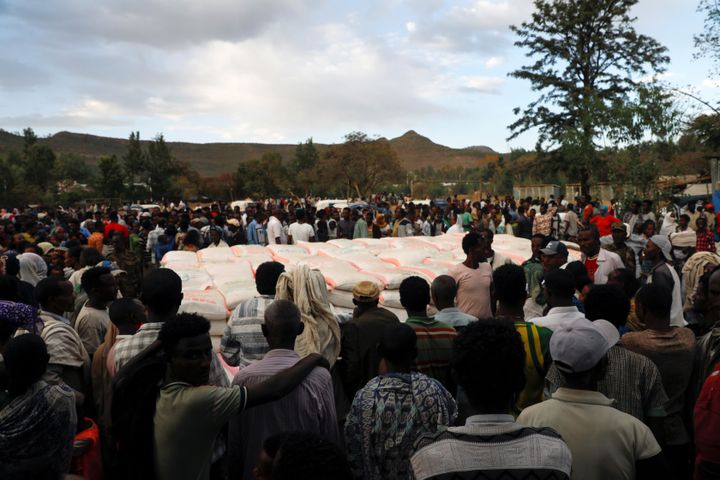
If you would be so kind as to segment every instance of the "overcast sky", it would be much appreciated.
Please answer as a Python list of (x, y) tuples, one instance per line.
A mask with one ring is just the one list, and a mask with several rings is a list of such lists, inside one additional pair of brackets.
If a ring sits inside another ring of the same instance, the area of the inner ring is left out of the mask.
[[(139, 130), (143, 139), (162, 131), (170, 141), (296, 143), (310, 137), (322, 143), (340, 142), (345, 133), (356, 130), (391, 138), (413, 129), (440, 144), (456, 147), (485, 144), (499, 151), (535, 145), (532, 133), (507, 143), (507, 125), (513, 121), (512, 107), (523, 106), (534, 97), (526, 82), (510, 79), (506, 74), (524, 63), (524, 53), (514, 46), (508, 26), (530, 18), (531, 0), (345, 0), (0, 0), (0, 128), (16, 132), (29, 125), (42, 135), (64, 130), (127, 138), (130, 131)], [(710, 98), (720, 98), (720, 83), (710, 80), (707, 60), (693, 60), (693, 35), (702, 30), (702, 17), (695, 12), (696, 0), (641, 0), (633, 13), (638, 17), (637, 29), (667, 45), (672, 61), (665, 80)]]

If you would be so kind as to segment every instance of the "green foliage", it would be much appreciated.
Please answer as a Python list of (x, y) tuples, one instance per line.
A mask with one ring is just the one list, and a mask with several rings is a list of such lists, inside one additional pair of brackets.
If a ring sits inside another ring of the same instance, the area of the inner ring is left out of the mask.
[(345, 142), (329, 149), (320, 165), (319, 178), (323, 180), (325, 184), (344, 184), (347, 188), (347, 194), (351, 194), (361, 198), (367, 198), (376, 191), (379, 184), (384, 181), (404, 181), (405, 173), (400, 164), (396, 154), (386, 139), (372, 139), (362, 132), (352, 132), (345, 136)]
[(264, 154), (261, 159), (243, 163), (240, 164), (233, 178), (234, 190), (235, 194), (240, 198), (248, 197), (255, 198), (259, 198), (265, 196), (275, 196), (287, 194), (287, 189), (289, 182), (289, 177), (288, 172), (282, 162), (282, 156), (278, 153), (270, 152)]
[(300, 143), (297, 145), (293, 159), (292, 170), (297, 173), (304, 171), (308, 171), (314, 168), (320, 159), (319, 153), (313, 143), (313, 138), (308, 138), (305, 143)]
[(147, 183), (154, 199), (163, 199), (170, 194), (173, 186), (173, 177), (178, 173), (175, 159), (173, 158), (169, 148), (166, 143), (162, 134), (158, 134), (155, 138), (149, 145), (145, 170), (147, 177)]
[(638, 141), (647, 133), (661, 136), (667, 132), (665, 121), (649, 121), (653, 116), (666, 110), (669, 100), (656, 84), (638, 82), (634, 77), (663, 72), (669, 60), (665, 48), (652, 38), (636, 33), (629, 12), (638, 0), (534, 0), (535, 10), (530, 21), (511, 27), (518, 37), (515, 45), (526, 49), (533, 62), (511, 73), (513, 77), (530, 81), (533, 90), (540, 92), (539, 97), (523, 109), (514, 108), (515, 114), (521, 116), (510, 126), (512, 139), (525, 132), (536, 129), (538, 133), (537, 151), (559, 150), (560, 155), (548, 155), (546, 161), (561, 159), (566, 163), (556, 164), (556, 168), (571, 165), (573, 169), (569, 174), (581, 181), (583, 192), (587, 192), (592, 174), (603, 168), (601, 156), (597, 155), (598, 142), (606, 138), (620, 143)]
[(52, 179), (50, 174), (53, 170), (56, 158), (54, 152), (49, 146), (41, 144), (33, 144), (27, 148), (26, 156), (22, 165), (24, 180), (32, 185), (44, 190), (50, 185)]
[(123, 167), (127, 176), (131, 183), (143, 178), (143, 173), (146, 167), (146, 161), (147, 155), (142, 149), (140, 142), (140, 137), (139, 132), (130, 132), (128, 147), (126, 153), (122, 156)]
[(37, 137), (32, 128), (28, 127), (23, 130), (23, 155), (25, 159), (28, 159), (30, 154), (30, 150), (37, 142)]
[(53, 177), (58, 180), (63, 180), (74, 181), (83, 184), (90, 183), (93, 178), (93, 171), (83, 159), (77, 155), (72, 153), (60, 153), (57, 158), (53, 173)]
[(121, 197), (124, 192), (125, 188), (124, 182), (125, 178), (121, 163), (115, 155), (101, 157), (98, 163), (98, 170), (99, 172), (97, 184), (97, 192), (98, 196), (108, 198), (114, 198)]
[(703, 148), (714, 153), (720, 153), (720, 114), (705, 114), (697, 117), (691, 122), (686, 130), (686, 135), (692, 136)]
[(707, 57), (714, 63), (715, 74), (720, 64), (720, 2), (717, 0), (700, 0), (697, 11), (704, 15), (704, 32), (694, 36), (695, 46), (698, 50), (695, 55), (696, 58)]

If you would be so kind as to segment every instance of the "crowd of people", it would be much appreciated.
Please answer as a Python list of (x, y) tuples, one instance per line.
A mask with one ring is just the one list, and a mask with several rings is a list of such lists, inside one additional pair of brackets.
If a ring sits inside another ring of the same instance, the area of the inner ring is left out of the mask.
[[(219, 204), (192, 209), (183, 203), (155, 208), (18, 209), (0, 213), (0, 478), (6, 479), (378, 479), (573, 478), (582, 479), (720, 479), (720, 259), (715, 246), (717, 221), (710, 204), (668, 209), (660, 221), (651, 201), (634, 202), (627, 209), (590, 200), (488, 198), (475, 202), (455, 198), (424, 204), (378, 197), (372, 202), (342, 209), (316, 209), (314, 198), (268, 200), (251, 204), (243, 211)], [(183, 297), (182, 280), (173, 270), (157, 267), (166, 252), (220, 247), (457, 233), (467, 258), (430, 282), (412, 275), (401, 282), (398, 295), (408, 318), (404, 322), (379, 304), (380, 288), (364, 280), (353, 287), (353, 317), (338, 322), (316, 291), (326, 288), (322, 277), (272, 261), (259, 265), (254, 275), (258, 296), (242, 301), (230, 315), (217, 351), (213, 347), (210, 321), (196, 314), (179, 312)], [(492, 250), (496, 234), (509, 234), (529, 239), (532, 255), (520, 266)], [(570, 248), (580, 249), (580, 260), (569, 262)]]

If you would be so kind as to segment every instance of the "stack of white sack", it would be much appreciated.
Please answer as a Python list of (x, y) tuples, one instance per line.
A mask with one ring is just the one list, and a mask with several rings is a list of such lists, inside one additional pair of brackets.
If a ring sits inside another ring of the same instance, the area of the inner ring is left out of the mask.
[[(228, 248), (203, 249), (196, 253), (181, 251), (168, 252), (160, 264), (177, 272), (182, 279), (185, 298), (180, 310), (202, 314), (213, 322), (213, 334), (222, 334), (221, 326), (240, 301), (257, 295), (254, 276), (258, 265), (268, 261), (279, 261), (290, 271), (295, 265), (305, 265), (322, 273), (328, 286), (330, 303), (341, 313), (348, 315), (354, 307), (352, 300), (352, 289), (358, 282), (367, 280), (376, 282), (381, 287), (380, 305), (391, 310), (404, 320), (406, 316), (400, 302), (399, 287), (403, 280), (411, 276), (418, 276), (430, 283), (439, 275), (447, 274), (448, 269), (466, 259), (461, 248), (463, 234), (452, 234), (433, 237), (420, 237), (346, 240), (338, 239), (323, 243), (300, 242), (296, 245), (249, 246), (241, 245)], [(531, 256), (530, 240), (506, 235), (494, 235), (493, 251), (519, 265)], [(580, 256), (572, 249), (570, 262)]]

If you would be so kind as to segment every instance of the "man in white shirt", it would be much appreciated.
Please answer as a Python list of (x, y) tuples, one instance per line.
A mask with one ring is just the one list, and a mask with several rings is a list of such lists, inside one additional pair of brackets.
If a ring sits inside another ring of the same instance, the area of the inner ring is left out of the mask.
[(614, 325), (604, 320), (589, 321), (585, 319), (576, 319), (556, 328), (550, 341), (550, 351), (554, 362), (566, 381), (566, 387), (558, 389), (551, 399), (524, 409), (517, 419), (518, 423), (534, 427), (548, 427), (558, 432), (567, 444), (572, 454), (572, 477), (585, 480), (667, 478), (668, 471), (659, 445), (650, 429), (638, 419), (613, 407), (613, 401), (598, 391), (598, 383), (606, 375), (608, 352), (619, 340), (619, 332)]
[(297, 221), (290, 225), (288, 231), (288, 244), (295, 244), (299, 241), (306, 242), (315, 242), (315, 232), (313, 226), (305, 222), (305, 210), (297, 210), (296, 217)]
[(582, 252), (582, 261), (588, 271), (588, 275), (595, 285), (600, 285), (606, 284), (610, 273), (619, 268), (626, 268), (623, 262), (618, 254), (601, 248), (600, 235), (597, 228), (593, 227), (579, 231), (578, 242)]
[(286, 244), (287, 240), (283, 232), (283, 226), (281, 220), (283, 212), (280, 208), (275, 208), (272, 215), (268, 220), (267, 227), (268, 245), (282, 244)]
[(559, 327), (577, 319), (585, 319), (584, 315), (578, 310), (573, 301), (575, 292), (575, 280), (573, 275), (565, 269), (559, 269), (545, 274), (543, 285), (546, 301), (549, 308), (546, 315), (529, 320), (531, 323), (554, 330)]

